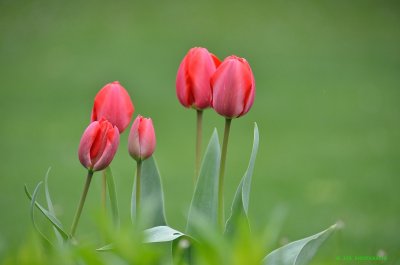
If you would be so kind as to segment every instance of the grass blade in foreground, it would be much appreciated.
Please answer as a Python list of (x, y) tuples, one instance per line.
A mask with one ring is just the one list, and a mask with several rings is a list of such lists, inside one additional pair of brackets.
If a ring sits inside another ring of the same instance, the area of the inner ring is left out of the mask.
[(195, 223), (196, 216), (200, 215), (212, 226), (217, 226), (218, 224), (217, 216), (218, 206), (218, 179), (220, 160), (220, 147), (216, 128), (213, 133), (207, 148), (202, 164), (199, 176), (189, 211), (186, 231), (187, 233), (196, 237), (196, 227)]
[(336, 224), (330, 227), (326, 230), (312, 236), (296, 241), (295, 241), (275, 250), (266, 256), (263, 260), (262, 265), (304, 265), (308, 264), (315, 255), (317, 251), (325, 240), (336, 230), (337, 226)]
[[(156, 162), (153, 156), (152, 156), (142, 162), (141, 177), (141, 194), (140, 198), (142, 213), (145, 222), (145, 228), (148, 228), (158, 226), (163, 226), (167, 224), (165, 216), (164, 203), (164, 197), (162, 188), (161, 179)], [(136, 189), (135, 187), (136, 183), (134, 183), (132, 195), (131, 212), (131, 217), (133, 222), (135, 220), (136, 212)]]
[(114, 179), (111, 168), (109, 165), (104, 171), (106, 178), (108, 189), (111, 206), (112, 217), (113, 217), (114, 224), (118, 229), (120, 224), (118, 205)]
[(250, 159), (248, 167), (241, 181), (235, 194), (231, 209), (231, 215), (228, 220), (226, 226), (226, 233), (230, 234), (234, 233), (235, 229), (238, 224), (239, 220), (248, 222), (248, 218), (247, 216), (248, 212), (251, 183), (255, 162), (258, 150), (259, 142), (259, 133), (257, 124), (255, 122), (254, 129), (254, 137), (252, 150)]
[[(69, 234), (66, 232), (64, 230), (60, 221), (52, 214), (41, 205), (35, 200), (34, 202), (36, 207), (42, 212), (42, 213), (52, 224), (60, 233), (62, 237), (66, 240), (69, 238)], [(24, 187), (27, 197), (32, 201), (33, 196), (32, 196), (28, 190), (26, 184)]]

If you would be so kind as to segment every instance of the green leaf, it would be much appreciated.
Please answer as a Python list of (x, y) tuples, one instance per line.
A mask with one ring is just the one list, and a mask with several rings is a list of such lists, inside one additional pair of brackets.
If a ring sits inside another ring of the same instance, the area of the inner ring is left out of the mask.
[(214, 227), (218, 226), (218, 181), (220, 161), (221, 154), (220, 153), (220, 146), (216, 128), (212, 135), (203, 159), (201, 168), (192, 200), (189, 211), (187, 223), (186, 232), (196, 238), (196, 219), (200, 214), (208, 224)]
[(104, 172), (106, 176), (107, 183), (109, 196), (111, 204), (111, 210), (113, 218), (114, 223), (117, 228), (119, 228), (120, 223), (118, 205), (116, 193), (116, 191), (114, 179), (111, 168), (109, 165), (105, 170)]
[(156, 226), (158, 227), (153, 227), (145, 230), (144, 233), (145, 243), (168, 242), (172, 241), (182, 236), (184, 236), (184, 234), (168, 226)]
[[(164, 198), (161, 179), (157, 165), (154, 157), (152, 156), (142, 162), (141, 179), (141, 201), (140, 199), (142, 214), (146, 219), (145, 227), (149, 227), (162, 226), (167, 224), (165, 216), (164, 203)], [(135, 181), (132, 194), (131, 212), (131, 216), (132, 220), (135, 220), (136, 210), (136, 177)]]
[[(48, 179), (51, 168), (49, 167), (48, 171), (46, 172), (44, 184), (45, 184), (45, 192), (46, 200), (48, 207), (48, 211), (54, 216), (56, 216), (53, 204), (51, 198), (48, 186)], [(55, 226), (53, 226), (53, 229), (56, 237), (59, 244), (62, 244), (64, 241), (62, 236)]]
[(226, 224), (226, 234), (233, 234), (235, 231), (235, 229), (239, 222), (243, 221), (248, 223), (248, 212), (250, 191), (251, 187), (251, 183), (254, 167), (259, 145), (259, 133), (257, 124), (255, 122), (254, 126), (254, 130), (253, 145), (250, 160), (246, 171), (238, 187), (234, 197), (231, 209), (231, 214)]
[(304, 265), (309, 263), (316, 253), (322, 244), (336, 229), (337, 225), (336, 224), (319, 233), (309, 237), (296, 241), (295, 241), (275, 250), (266, 256), (263, 260), (263, 265)]
[[(35, 200), (33, 200), (33, 197), (28, 190), (27, 186), (25, 184), (24, 189), (25, 187), (25, 192), (27, 196), (32, 202), (42, 213), (52, 224), (60, 233), (64, 240), (66, 240), (69, 238), (69, 234), (66, 232), (65, 232), (63, 227), (60, 221), (52, 214), (41, 205)], [(41, 182), (40, 182), (37, 187), (38, 189), (39, 184), (43, 183)]]
[(40, 230), (35, 221), (34, 212), (35, 205), (37, 194), (38, 196), (39, 189), (41, 185), (44, 182), (39, 182), (35, 188), (31, 201), (30, 208), (30, 215), (32, 223), (34, 227), (37, 232), (41, 237), (45, 243), (46, 245), (51, 246), (51, 242), (49, 240)]

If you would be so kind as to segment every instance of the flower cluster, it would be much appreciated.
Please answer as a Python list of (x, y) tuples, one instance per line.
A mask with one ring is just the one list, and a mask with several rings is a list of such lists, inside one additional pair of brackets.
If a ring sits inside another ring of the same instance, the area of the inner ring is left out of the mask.
[(242, 116), (248, 112), (253, 104), (255, 93), (255, 80), (250, 66), (246, 60), (233, 55), (228, 57), (221, 63), (219, 59), (205, 48), (196, 47), (189, 50), (189, 51), (180, 64), (176, 80), (176, 90), (177, 96), (181, 104), (186, 107), (201, 110), (211, 107), (219, 114), (230, 119)]
[[(111, 162), (118, 148), (120, 135), (129, 125), (134, 112), (134, 106), (128, 93), (124, 87), (119, 82), (115, 81), (104, 86), (97, 94), (95, 98), (91, 116), (91, 122), (83, 134), (80, 143), (78, 152), (80, 161), (84, 167), (91, 171), (97, 171), (105, 169)], [(152, 120), (143, 117), (139, 115), (133, 124), (130, 132), (128, 144), (129, 153), (134, 159), (139, 160), (146, 159), (154, 152), (155, 146), (155, 135)]]

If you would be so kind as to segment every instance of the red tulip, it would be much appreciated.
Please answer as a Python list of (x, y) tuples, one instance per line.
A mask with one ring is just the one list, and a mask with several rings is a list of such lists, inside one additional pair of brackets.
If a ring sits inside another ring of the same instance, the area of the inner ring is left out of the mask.
[(134, 112), (134, 107), (130, 97), (127, 91), (123, 88), (117, 80), (104, 86), (97, 94), (94, 101), (94, 104), (91, 116), (91, 122), (101, 120), (102, 118), (106, 119), (118, 128), (119, 132), (122, 133), (128, 126)]
[(212, 105), (216, 112), (225, 117), (230, 119), (242, 116), (249, 111), (254, 101), (255, 91), (255, 82), (253, 74), (249, 64), (245, 59), (234, 56), (228, 56), (218, 68), (212, 77), (211, 84), (213, 91), (213, 98)]
[(210, 83), (211, 77), (220, 63), (220, 60), (206, 49), (199, 47), (191, 48), (182, 61), (179, 67), (176, 79), (176, 92), (179, 100), (182, 105), (188, 108), (192, 107), (198, 110), (202, 110), (211, 106), (212, 94)]
[(109, 121), (103, 119), (100, 121), (95, 121), (90, 124), (84, 132), (81, 139), (78, 152), (79, 156), (79, 159), (83, 166), (92, 171), (98, 171), (103, 169), (107, 167), (111, 162), (117, 150), (119, 143), (119, 132), (117, 127), (112, 125)]
[(151, 118), (145, 118), (139, 115), (135, 120), (131, 128), (130, 133), (128, 139), (128, 149), (130, 154), (135, 160), (140, 161), (145, 159), (151, 156), (155, 150), (156, 142), (155, 132)]

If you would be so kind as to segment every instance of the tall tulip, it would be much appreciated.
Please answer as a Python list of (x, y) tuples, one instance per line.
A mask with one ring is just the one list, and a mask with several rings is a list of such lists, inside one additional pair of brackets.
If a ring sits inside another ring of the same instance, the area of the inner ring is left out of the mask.
[(134, 106), (128, 93), (122, 85), (117, 81), (110, 83), (105, 85), (97, 94), (95, 98), (91, 116), (91, 121), (101, 120), (103, 118), (108, 120), (109, 122), (117, 127), (121, 134), (128, 126), (134, 112)]
[(213, 95), (212, 106), (217, 113), (225, 117), (225, 123), (224, 136), (221, 155), (221, 162), (219, 176), (218, 209), (218, 218), (220, 226), (223, 230), (224, 224), (224, 209), (223, 194), (225, 167), (231, 121), (233, 118), (237, 118), (243, 116), (249, 111), (253, 104), (255, 95), (255, 82), (253, 74), (249, 64), (244, 58), (240, 58), (236, 56), (228, 56), (222, 63), (211, 78), (211, 84), (213, 91)]
[(145, 118), (139, 115), (135, 120), (131, 128), (130, 133), (128, 139), (128, 150), (130, 155), (135, 159), (137, 164), (136, 171), (136, 191), (135, 195), (136, 209), (136, 219), (138, 219), (140, 208), (141, 186), (141, 177), (142, 161), (150, 157), (154, 152), (156, 145), (156, 140), (154, 128), (153, 123), (151, 118)]
[(196, 150), (196, 162), (194, 180), (195, 181), (199, 172), (201, 152), (201, 145), (202, 139), (201, 135), (202, 129), (202, 116), (203, 110), (211, 106), (212, 96), (212, 92), (210, 84), (211, 77), (221, 62), (215, 55), (211, 53), (205, 48), (199, 47), (194, 48), (191, 48), (182, 61), (177, 72), (176, 83), (176, 92), (178, 99), (183, 106), (196, 109), (197, 121)]
[(100, 119), (102, 120), (92, 122), (86, 129), (83, 134), (79, 145), (78, 154), (81, 164), (88, 169), (88, 172), (85, 185), (81, 197), (74, 219), (71, 230), (71, 235), (74, 236), (80, 217), (86, 198), (94, 171), (98, 171), (107, 167), (111, 162), (117, 150), (119, 143), (119, 133), (118, 128), (105, 119)]

